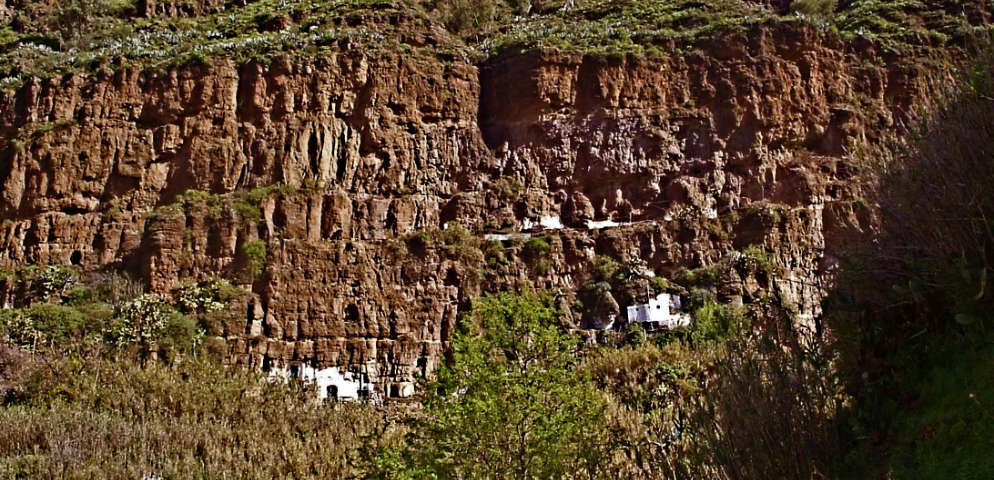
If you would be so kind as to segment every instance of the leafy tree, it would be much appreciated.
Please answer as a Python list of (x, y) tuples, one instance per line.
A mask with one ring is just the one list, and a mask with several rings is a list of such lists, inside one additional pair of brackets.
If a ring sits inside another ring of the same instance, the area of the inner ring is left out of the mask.
[(452, 361), (439, 369), (437, 381), (429, 386), (423, 415), (414, 423), (406, 449), (388, 451), (377, 458), (379, 473), (384, 478), (579, 478), (596, 476), (609, 454), (603, 416), (606, 403), (585, 374), (575, 369), (577, 341), (554, 325), (558, 312), (552, 307), (550, 298), (527, 294), (521, 295), (501, 294), (483, 298), (473, 311), (462, 331), (454, 335)]

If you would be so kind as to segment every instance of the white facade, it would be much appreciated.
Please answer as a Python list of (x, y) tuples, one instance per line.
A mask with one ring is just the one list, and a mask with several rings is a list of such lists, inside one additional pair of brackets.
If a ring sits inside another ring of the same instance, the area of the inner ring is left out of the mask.
[(361, 392), (367, 394), (371, 393), (372, 386), (368, 382), (364, 383), (356, 379), (351, 372), (340, 373), (338, 367), (331, 367), (323, 369), (318, 369), (305, 364), (293, 364), (284, 369), (274, 369), (270, 371), (269, 378), (298, 379), (306, 383), (313, 383), (317, 390), (318, 399), (328, 399), (348, 401), (359, 400)]
[(522, 240), (526, 240), (531, 238), (533, 236), (529, 233), (484, 233), (484, 240), (489, 241), (499, 241)]
[(588, 230), (594, 230), (606, 228), (611, 228), (618, 227), (623, 224), (612, 220), (601, 220), (603, 221), (588, 220), (587, 225)]
[(538, 223), (534, 223), (532, 220), (527, 218), (523, 219), (523, 230), (530, 230), (535, 227), (541, 227), (541, 229), (550, 230), (556, 230), (564, 228), (564, 226), (559, 215), (547, 215), (539, 218)]
[(647, 304), (632, 305), (627, 308), (628, 321), (633, 323), (637, 322), (641, 324), (648, 330), (682, 328), (690, 325), (690, 315), (678, 312), (671, 312), (671, 308), (680, 309), (680, 300), (678, 296), (672, 296), (666, 293), (661, 293), (654, 298), (650, 298)]

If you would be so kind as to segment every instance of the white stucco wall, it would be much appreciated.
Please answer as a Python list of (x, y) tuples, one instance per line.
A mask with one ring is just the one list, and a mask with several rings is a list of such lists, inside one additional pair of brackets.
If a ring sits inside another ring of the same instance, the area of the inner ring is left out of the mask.
[[(629, 306), (627, 309), (628, 318), (629, 322), (633, 322), (654, 324), (666, 328), (678, 328), (690, 325), (690, 316), (679, 312), (673, 313), (670, 308), (673, 301), (670, 294), (662, 293), (653, 298), (649, 299), (648, 303)], [(675, 304), (679, 305), (678, 297)]]
[[(269, 373), (269, 378), (279, 378), (285, 380), (298, 379), (306, 383), (311, 383), (315, 385), (319, 399), (328, 399), (330, 391), (337, 389), (335, 400), (358, 400), (360, 392), (364, 387), (368, 389), (369, 385), (363, 386), (351, 372), (341, 373), (337, 367), (332, 367), (321, 369), (317, 369), (308, 365), (296, 364), (281, 368), (274, 368)], [(328, 387), (335, 387), (334, 389)]]

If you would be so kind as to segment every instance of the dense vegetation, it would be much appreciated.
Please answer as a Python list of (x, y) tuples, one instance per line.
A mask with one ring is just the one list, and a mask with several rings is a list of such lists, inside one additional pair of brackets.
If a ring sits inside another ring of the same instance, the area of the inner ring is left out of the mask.
[[(454, 338), (453, 357), (427, 387), (422, 409), (316, 402), (308, 385), (268, 381), (261, 374), (219, 366), (220, 353), (200, 343), (181, 350), (160, 347), (171, 336), (160, 329), (128, 337), (94, 336), (120, 322), (113, 316), (90, 319), (88, 329), (69, 329), (57, 321), (35, 322), (33, 335), (20, 335), (21, 324), (10, 319), (34, 310), (33, 305), (11, 310), (0, 325), (6, 339), (0, 345), (0, 386), (3, 396), (0, 471), (13, 478), (72, 477), (130, 478), (143, 475), (257, 478), (287, 477), (462, 478), (500, 478), (513, 471), (521, 478), (706, 476), (777, 471), (812, 471), (820, 445), (799, 444), (805, 455), (792, 456), (779, 445), (754, 441), (750, 432), (769, 429), (772, 437), (810, 435), (826, 405), (818, 399), (799, 408), (783, 401), (798, 393), (786, 380), (815, 373), (801, 358), (813, 358), (794, 341), (789, 351), (748, 331), (748, 325), (764, 312), (733, 309), (706, 300), (697, 309), (702, 318), (725, 318), (724, 327), (706, 320), (686, 335), (628, 335), (628, 342), (589, 350), (563, 328), (560, 316), (547, 297), (527, 293), (481, 298)], [(211, 284), (186, 286), (178, 292), (177, 306), (192, 311), (221, 308)], [(742, 393), (769, 378), (780, 379), (760, 396)], [(746, 447), (768, 452), (743, 463), (735, 452)], [(761, 402), (750, 405), (710, 403), (707, 398)], [(768, 410), (781, 412), (783, 421), (766, 424)], [(704, 382), (714, 370), (728, 382)], [(138, 299), (149, 297), (134, 289)]]
[(850, 440), (856, 448), (850, 456), (850, 469), (901, 478), (988, 478), (994, 470), (994, 463), (988, 453), (992, 431), (990, 404), (994, 399), (990, 369), (994, 343), (989, 327), (994, 299), (987, 280), (994, 258), (994, 188), (993, 136), (994, 132), (994, 76), (991, 52), (982, 52), (964, 83), (949, 90), (950, 100), (909, 133), (909, 140), (891, 149), (892, 155), (878, 155), (871, 165), (880, 212), (880, 231), (873, 241), (851, 251), (835, 293), (827, 305), (843, 360), (840, 371), (856, 401), (847, 418)]

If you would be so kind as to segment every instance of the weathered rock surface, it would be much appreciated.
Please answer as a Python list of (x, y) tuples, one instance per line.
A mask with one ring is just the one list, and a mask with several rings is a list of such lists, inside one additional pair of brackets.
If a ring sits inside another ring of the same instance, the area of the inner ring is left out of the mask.
[[(233, 308), (224, 329), (233, 363), (257, 365), (304, 361), (370, 372), (386, 387), (432, 371), (460, 314), (481, 291), (532, 286), (556, 292), (574, 324), (584, 325), (583, 312), (570, 308), (601, 254), (625, 264), (641, 262), (660, 275), (715, 263), (752, 245), (768, 251), (780, 274), (766, 278), (736, 275), (718, 290), (723, 299), (744, 302), (769, 293), (795, 305), (805, 322), (815, 324), (837, 233), (859, 227), (864, 219), (850, 179), (855, 170), (846, 148), (887, 132), (940, 74), (891, 59), (887, 65), (866, 66), (853, 46), (797, 22), (715, 38), (694, 54), (661, 59), (601, 59), (588, 56), (536, 53), (499, 58), (482, 65), (410, 57), (387, 51), (346, 50), (326, 57), (261, 64), (178, 67), (162, 74), (130, 70), (29, 81), (13, 96), (0, 99), (0, 266), (53, 263), (139, 271), (152, 290), (168, 293), (184, 281), (216, 275), (250, 286), (253, 296)], [(458, 244), (412, 245), (407, 236), (457, 222), (475, 233), (517, 229), (544, 216), (560, 216), (567, 228), (545, 233), (551, 251), (541, 269), (525, 260), (519, 243), (486, 253)], [(241, 246), (257, 239), (267, 244), (267, 266), (260, 278), (250, 278)], [(246, 191), (279, 184), (288, 187), (245, 201)], [(587, 230), (591, 220), (629, 223), (615, 228)], [(188, 190), (207, 191), (212, 201), (194, 201)], [(166, 208), (181, 197), (181, 208)]]

